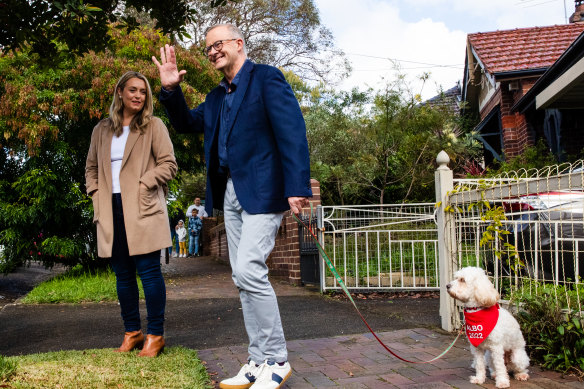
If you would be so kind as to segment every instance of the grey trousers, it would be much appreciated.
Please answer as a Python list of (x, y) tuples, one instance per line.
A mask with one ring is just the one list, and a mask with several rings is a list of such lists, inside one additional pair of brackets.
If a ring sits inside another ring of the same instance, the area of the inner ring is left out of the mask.
[(246, 330), (249, 338), (248, 358), (257, 363), (261, 363), (265, 361), (274, 362), (287, 362), (287, 350), (276, 296), (271, 284), (268, 279), (268, 269), (266, 261), (275, 244), (275, 237), (282, 220), (283, 213), (262, 214), (250, 214), (243, 210), (236, 196), (231, 178), (227, 182), (224, 201), (224, 216), (233, 281), (238, 289), (240, 297)]

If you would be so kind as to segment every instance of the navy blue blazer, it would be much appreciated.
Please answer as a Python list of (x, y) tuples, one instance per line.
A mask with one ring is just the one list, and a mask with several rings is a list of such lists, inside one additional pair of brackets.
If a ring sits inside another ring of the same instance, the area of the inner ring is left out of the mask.
[[(252, 214), (284, 212), (289, 208), (287, 197), (311, 197), (310, 168), (305, 123), (298, 103), (290, 86), (277, 68), (246, 61), (241, 69), (237, 95), (230, 112), (230, 126), (227, 142), (228, 164), (238, 200), (245, 211)], [(206, 210), (211, 216), (213, 207), (222, 211), (227, 176), (219, 174), (218, 141), (220, 110), (226, 91), (222, 86), (217, 86), (206, 97), (205, 102), (190, 111), (180, 88), (170, 91), (161, 90), (160, 100), (166, 109), (172, 125), (178, 132), (204, 132), (204, 146), (207, 171)]]

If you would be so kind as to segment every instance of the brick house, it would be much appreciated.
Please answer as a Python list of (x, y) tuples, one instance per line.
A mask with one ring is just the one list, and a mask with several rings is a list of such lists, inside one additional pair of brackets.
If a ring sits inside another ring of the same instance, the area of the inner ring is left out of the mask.
[(533, 123), (533, 129), (536, 134), (546, 139), (551, 151), (555, 154), (560, 162), (564, 161), (568, 155), (579, 155), (580, 159), (584, 150), (584, 138), (582, 134), (584, 127), (584, 32), (572, 44), (560, 57), (538, 80), (522, 98), (514, 105), (513, 109)]
[(469, 34), (467, 40), (464, 77), (462, 86), (463, 114), (476, 114), (481, 122), (474, 128), (477, 136), (484, 146), (484, 161), (487, 166), (495, 160), (502, 160), (506, 156), (517, 156), (529, 145), (534, 145), (537, 139), (544, 138), (553, 150), (545, 125), (547, 112), (534, 109), (519, 109), (518, 103), (542, 76), (584, 31), (584, 21), (581, 17), (584, 13), (584, 1), (576, 1), (576, 11), (570, 19), (571, 24), (526, 28)]

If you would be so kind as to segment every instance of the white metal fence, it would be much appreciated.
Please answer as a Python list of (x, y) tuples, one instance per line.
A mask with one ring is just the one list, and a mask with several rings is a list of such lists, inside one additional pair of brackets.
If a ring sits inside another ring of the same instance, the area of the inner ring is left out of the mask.
[[(551, 290), (555, 300), (565, 307), (582, 311), (584, 263), (584, 170), (581, 161), (575, 164), (552, 166), (539, 170), (513, 172), (493, 179), (477, 180), (456, 180), (453, 189), (447, 194), (442, 208), (444, 221), (438, 228), (443, 228), (446, 236), (445, 243), (446, 262), (450, 275), (459, 268), (467, 266), (478, 266), (487, 269), (503, 299), (511, 299), (515, 293), (535, 294)], [(445, 307), (451, 314), (450, 323), (443, 322), (443, 328), (456, 327), (458, 323), (458, 310)]]
[[(434, 204), (425, 203), (421, 204), (402, 204), (359, 206), (327, 206), (318, 208), (319, 240), (339, 273), (348, 289), (353, 290), (435, 290), (439, 289), (437, 232), (434, 215)], [(321, 261), (321, 286), (323, 290), (340, 290), (340, 287)]]
[[(466, 266), (478, 266), (487, 270), (503, 299), (509, 299), (518, 293), (536, 294), (544, 291), (552, 294), (555, 301), (567, 308), (583, 311), (584, 287), (582, 280), (584, 272), (584, 162), (548, 167), (544, 169), (528, 171), (524, 170), (487, 180), (453, 180), (446, 153), (441, 152), (437, 159), (439, 166), (436, 172), (436, 192), (437, 204), (400, 204), (365, 206), (335, 206), (319, 207), (317, 212), (319, 240), (348, 288), (354, 290), (440, 290), (440, 312), (443, 329), (451, 331), (460, 325), (460, 312), (455, 302), (446, 292), (445, 286), (452, 278), (455, 271)], [(339, 290), (340, 286), (320, 261), (321, 290)]]

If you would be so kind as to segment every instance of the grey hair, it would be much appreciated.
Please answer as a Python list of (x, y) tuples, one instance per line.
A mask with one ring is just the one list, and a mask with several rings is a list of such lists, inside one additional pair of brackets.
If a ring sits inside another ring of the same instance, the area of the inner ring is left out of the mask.
[(240, 28), (239, 28), (233, 24), (229, 23), (223, 23), (219, 24), (216, 24), (207, 28), (205, 31), (205, 37), (212, 30), (219, 27), (227, 27), (228, 31), (231, 33), (233, 38), (237, 38), (242, 40), (243, 42), (243, 50), (246, 55), (247, 55), (247, 47), (245, 39), (243, 33)]

